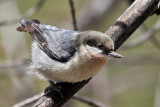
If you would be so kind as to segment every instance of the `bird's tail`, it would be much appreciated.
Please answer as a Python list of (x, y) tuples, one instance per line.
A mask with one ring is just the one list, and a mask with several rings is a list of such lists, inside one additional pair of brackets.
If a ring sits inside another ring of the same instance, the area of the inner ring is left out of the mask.
[(21, 21), (19, 21), (20, 27), (17, 28), (17, 31), (23, 32), (21, 31), (26, 32), (32, 32), (32, 30), (33, 30), (31, 26), (33, 25), (31, 24), (40, 24), (40, 21), (36, 19), (24, 19)]

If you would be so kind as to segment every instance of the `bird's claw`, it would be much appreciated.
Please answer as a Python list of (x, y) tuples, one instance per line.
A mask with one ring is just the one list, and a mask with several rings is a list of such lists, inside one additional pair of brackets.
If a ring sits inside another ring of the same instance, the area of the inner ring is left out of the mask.
[(61, 98), (63, 98), (62, 89), (61, 87), (56, 85), (56, 83), (54, 83), (54, 82), (49, 80), (50, 86), (47, 87), (44, 92), (44, 96), (51, 96), (52, 98), (53, 94), (57, 94), (60, 95)]

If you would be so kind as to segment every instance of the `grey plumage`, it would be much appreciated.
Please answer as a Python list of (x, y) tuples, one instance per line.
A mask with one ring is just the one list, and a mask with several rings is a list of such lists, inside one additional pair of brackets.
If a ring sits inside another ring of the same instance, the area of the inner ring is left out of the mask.
[[(66, 62), (73, 56), (75, 52), (74, 41), (72, 40), (74, 36), (78, 36), (79, 32), (72, 31), (68, 30), (60, 29), (56, 27), (48, 25), (40, 24), (38, 26), (43, 32), (42, 31), (42, 35), (46, 40), (46, 44), (47, 42), (48, 48), (53, 52), (51, 53), (53, 54), (49, 55), (52, 59), (62, 62)], [(49, 54), (48, 52), (47, 54)]]

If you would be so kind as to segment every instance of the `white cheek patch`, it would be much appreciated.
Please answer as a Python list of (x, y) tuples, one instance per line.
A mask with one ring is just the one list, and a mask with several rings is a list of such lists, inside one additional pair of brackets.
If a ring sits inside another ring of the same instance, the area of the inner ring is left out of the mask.
[(87, 50), (91, 53), (98, 54), (102, 54), (102, 50), (99, 49), (95, 47), (93, 47), (86, 45)]

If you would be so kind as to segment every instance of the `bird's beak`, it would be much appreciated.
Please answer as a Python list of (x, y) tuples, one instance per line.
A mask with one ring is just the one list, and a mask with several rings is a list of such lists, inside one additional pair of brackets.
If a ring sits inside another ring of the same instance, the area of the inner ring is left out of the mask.
[(112, 50), (109, 54), (108, 52), (108, 56), (110, 56), (116, 58), (123, 58), (123, 56), (113, 51)]

